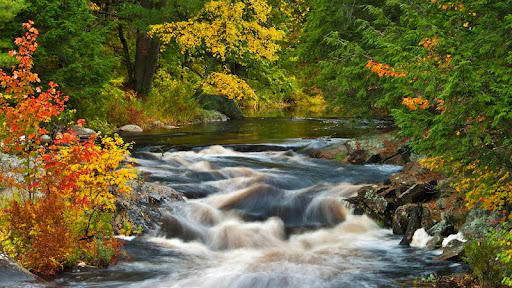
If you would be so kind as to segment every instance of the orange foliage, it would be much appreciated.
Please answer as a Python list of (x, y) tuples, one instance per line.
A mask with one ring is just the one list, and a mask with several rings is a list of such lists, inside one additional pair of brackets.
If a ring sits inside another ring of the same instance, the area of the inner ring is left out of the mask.
[[(18, 65), (13, 67), (10, 75), (0, 70), (1, 86), (4, 90), (0, 94), (0, 118), (3, 122), (0, 128), (0, 152), (14, 154), (21, 163), (8, 166), (0, 172), (0, 180), (6, 188), (3, 193), (6, 197), (0, 201), (2, 212), (0, 216), (0, 247), (10, 256), (35, 273), (45, 276), (51, 276), (79, 261), (85, 261), (91, 264), (107, 265), (119, 250), (119, 241), (113, 237), (109, 221), (114, 207), (115, 197), (131, 191), (127, 183), (135, 177), (134, 169), (121, 167), (121, 163), (128, 154), (127, 147), (119, 137), (112, 138), (104, 137), (99, 145), (95, 136), (82, 143), (77, 135), (71, 131), (61, 133), (49, 144), (43, 144), (42, 137), (49, 132), (43, 127), (64, 110), (67, 97), (62, 97), (57, 89), (57, 84), (50, 82), (45, 92), (41, 86), (33, 87), (33, 84), (40, 81), (37, 75), (31, 71), (33, 64), (32, 55), (37, 47), (36, 39), (38, 34), (31, 21), (23, 25), (26, 31), (24, 37), (17, 38), (15, 42), (20, 48), (9, 53), (18, 60)], [(85, 124), (85, 120), (78, 120), (79, 127)]]
[(382, 76), (398, 78), (406, 76), (408, 72), (407, 71), (399, 72), (394, 68), (387, 64), (381, 64), (376, 62), (372, 60), (369, 60), (365, 67), (366, 68), (371, 70), (371, 72), (378, 74), (379, 77), (384, 77)]

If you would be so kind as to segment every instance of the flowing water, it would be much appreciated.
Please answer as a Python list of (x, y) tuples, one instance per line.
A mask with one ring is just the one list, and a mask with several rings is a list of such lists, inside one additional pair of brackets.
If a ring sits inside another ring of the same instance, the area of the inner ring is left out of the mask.
[[(158, 134), (133, 138), (138, 142), (135, 155), (142, 170), (149, 175), (151, 180), (163, 183), (187, 195), (188, 201), (167, 203), (162, 208), (164, 217), (154, 234), (127, 240), (124, 247), (127, 255), (120, 263), (105, 270), (87, 269), (80, 272), (68, 273), (51, 284), (55, 287), (209, 287), (213, 288), (278, 287), (303, 288), (324, 287), (398, 287), (401, 280), (413, 279), (457, 271), (460, 267), (452, 262), (431, 260), (435, 252), (398, 245), (400, 239), (364, 215), (354, 215), (351, 208), (343, 199), (354, 195), (361, 185), (384, 182), (391, 173), (399, 171), (402, 167), (387, 165), (344, 166), (333, 161), (308, 158), (308, 151), (334, 143), (364, 132), (359, 129), (349, 129), (338, 121), (315, 119), (254, 119), (243, 122), (220, 123), (213, 125), (191, 127), (164, 135)], [(333, 135), (341, 138), (314, 138)]]

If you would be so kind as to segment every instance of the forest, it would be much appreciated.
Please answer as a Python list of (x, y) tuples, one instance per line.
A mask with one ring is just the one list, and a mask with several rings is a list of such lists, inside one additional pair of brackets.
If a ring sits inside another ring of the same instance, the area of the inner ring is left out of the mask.
[[(385, 119), (395, 121), (397, 135), (406, 138), (413, 152), (423, 155), (422, 165), (447, 176), (450, 187), (465, 199), (466, 209), (481, 209), (502, 213), (502, 220), (471, 248), (480, 256), (481, 263), (470, 263), (476, 276), (493, 272), (501, 285), (512, 285), (512, 231), (510, 227), (512, 190), (512, 0), (216, 0), (0, 0), (0, 129), (0, 153), (18, 157), (23, 164), (15, 168), (1, 168), (1, 188), (16, 191), (16, 197), (1, 200), (3, 212), (0, 218), (0, 246), (5, 253), (40, 275), (53, 275), (82, 261), (99, 266), (107, 266), (120, 250), (109, 223), (115, 198), (130, 192), (128, 183), (137, 176), (131, 165), (124, 162), (130, 147), (111, 132), (126, 124), (136, 124), (144, 128), (156, 128), (160, 125), (182, 125), (206, 121), (211, 110), (218, 110), (232, 118), (259, 115), (329, 116), (356, 119)], [(71, 123), (100, 131), (100, 136), (84, 141), (67, 128)], [(43, 146), (46, 134), (57, 139), (49, 146)]]

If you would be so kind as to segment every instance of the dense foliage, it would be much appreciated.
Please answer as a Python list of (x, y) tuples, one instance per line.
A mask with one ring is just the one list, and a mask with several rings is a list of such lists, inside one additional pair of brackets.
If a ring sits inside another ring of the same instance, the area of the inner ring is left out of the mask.
[[(0, 131), (2, 166), (0, 177), (3, 188), (0, 200), (0, 246), (4, 252), (35, 273), (45, 276), (51, 276), (64, 269), (80, 262), (106, 267), (117, 255), (120, 244), (113, 234), (110, 221), (116, 198), (131, 191), (127, 183), (135, 177), (134, 170), (120, 165), (128, 154), (127, 147), (119, 137), (105, 137), (98, 141), (94, 135), (82, 143), (72, 130), (58, 132), (54, 140), (45, 140), (49, 133), (47, 129), (51, 121), (63, 114), (68, 97), (63, 97), (57, 89), (57, 84), (49, 82), (46, 89), (39, 85), (41, 81), (36, 73), (32, 72), (33, 64), (32, 56), (38, 46), (36, 39), (39, 33), (31, 22), (24, 24), (25, 36), (15, 40), (20, 49), (9, 53), (19, 62), (8, 74), (0, 69), (0, 115), (2, 124)], [(85, 123), (81, 119), (77, 124), (81, 126)]]
[[(17, 193), (5, 203), (4, 226), (16, 231), (24, 220), (34, 229), (26, 235), (19, 231), (1, 235), (4, 248), (12, 255), (43, 273), (53, 273), (69, 263), (93, 254), (93, 247), (116, 247), (107, 226), (90, 226), (94, 219), (107, 219), (113, 200), (112, 184), (118, 187), (117, 194), (127, 190), (124, 184), (132, 175), (118, 166), (128, 151), (120, 140), (107, 138), (98, 146), (98, 138), (81, 144), (76, 137), (64, 130), (53, 145), (42, 145), (42, 135), (52, 132), (68, 118), (64, 105), (69, 105), (94, 128), (108, 131), (115, 126), (131, 123), (149, 125), (156, 119), (166, 123), (191, 122), (201, 118), (200, 95), (205, 94), (223, 95), (236, 100), (239, 106), (255, 109), (272, 105), (323, 107), (327, 100), (331, 112), (341, 116), (358, 117), (393, 118), (413, 149), (428, 157), (423, 163), (428, 167), (446, 172), (457, 192), (466, 196), (468, 206), (503, 212), (506, 221), (512, 198), (512, 73), (512, 1), (480, 0), (339, 0), (210, 0), (169, 1), (149, 0), (34, 0), (0, 0), (0, 67), (5, 71), (17, 64), (10, 74), (2, 72), (1, 127), (2, 151), (24, 158), (22, 165), (2, 174), (2, 185)], [(510, 228), (504, 224), (489, 236), (491, 249), (503, 263), (511, 263)], [(70, 240), (49, 247), (51, 253), (31, 242), (35, 235), (41, 236), (44, 223), (57, 223), (66, 222), (53, 234)], [(20, 50), (10, 57), (7, 52), (13, 48), (12, 40), (29, 18), (35, 20), (38, 30), (28, 23), (26, 37), (15, 41)], [(44, 253), (56, 255), (52, 263), (28, 263)], [(61, 97), (54, 82), (60, 83), (60, 88), (69, 98)], [(60, 175), (49, 182), (48, 172)], [(33, 42), (39, 31), (39, 47)], [(83, 176), (95, 172), (95, 180)], [(39, 81), (50, 84), (37, 88)], [(504, 274), (504, 284), (512, 283)]]

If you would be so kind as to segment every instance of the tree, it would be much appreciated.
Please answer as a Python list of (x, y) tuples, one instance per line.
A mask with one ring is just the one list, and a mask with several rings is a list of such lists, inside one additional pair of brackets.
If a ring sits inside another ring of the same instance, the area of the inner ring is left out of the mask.
[[(181, 47), (181, 52), (188, 57), (199, 57), (208, 64), (202, 73), (194, 69), (192, 65), (185, 61), (188, 68), (196, 72), (202, 79), (196, 94), (197, 97), (203, 92), (203, 88), (213, 90), (218, 93), (223, 93), (231, 99), (254, 98), (255, 94), (241, 78), (233, 74), (229, 63), (237, 63), (243, 66), (250, 59), (261, 61), (272, 61), (278, 58), (277, 53), (280, 48), (279, 42), (284, 38), (284, 32), (269, 26), (268, 19), (272, 8), (265, 0), (253, 0), (235, 1), (221, 0), (208, 2), (200, 12), (198, 16), (192, 18), (187, 21), (167, 23), (151, 26), (150, 35), (157, 37), (166, 45), (174, 41)], [(214, 71), (217, 63), (224, 70)]]
[[(105, 26), (112, 26), (116, 31), (122, 46), (123, 61), (126, 68), (127, 76), (127, 84), (141, 97), (146, 98), (150, 92), (159, 57), (160, 49), (160, 42), (156, 39), (151, 38), (147, 33), (149, 29), (149, 25), (161, 23), (165, 21), (175, 21), (184, 20), (202, 4), (203, 0), (185, 1), (169, 1), (147, 0), (119, 1), (109, 1), (99, 0), (92, 2), (95, 4), (94, 9), (98, 15), (104, 18)], [(130, 49), (130, 40), (135, 40), (134, 48)], [(135, 52), (132, 57), (130, 50), (134, 50)], [(127, 34), (134, 35), (127, 38)]]

